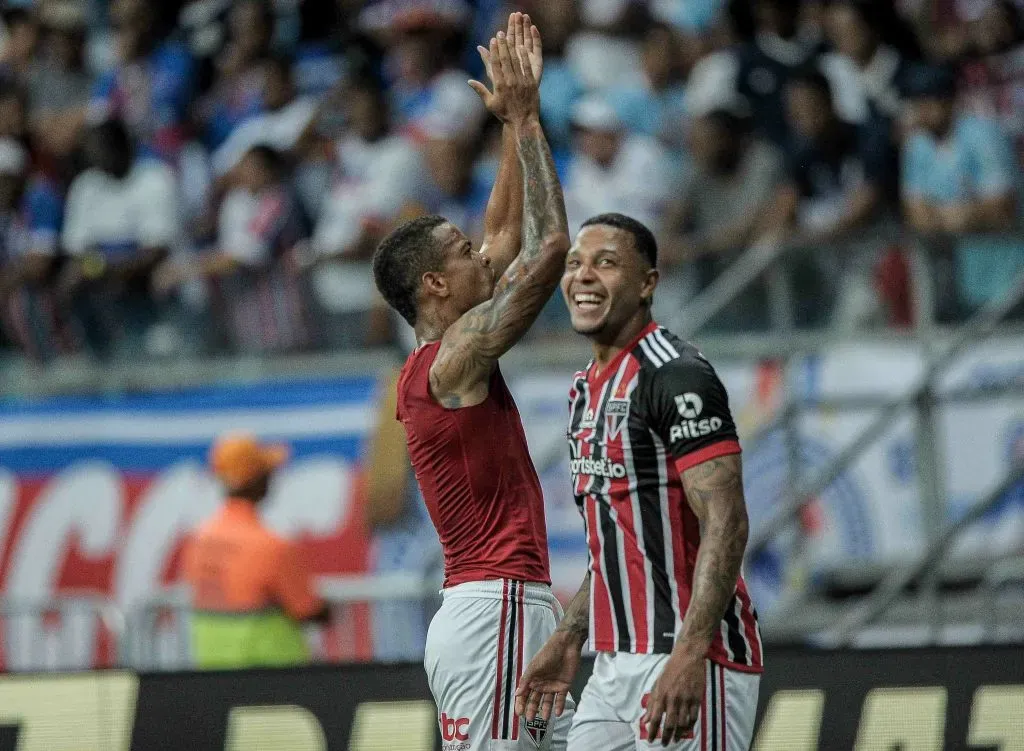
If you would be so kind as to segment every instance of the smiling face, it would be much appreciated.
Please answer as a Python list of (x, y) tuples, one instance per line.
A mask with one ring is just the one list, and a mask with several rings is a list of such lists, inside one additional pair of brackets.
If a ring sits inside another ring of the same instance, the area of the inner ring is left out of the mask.
[(570, 314), (572, 326), (575, 331), (597, 341), (613, 343), (625, 327), (641, 317), (646, 317), (657, 281), (658, 274), (635, 248), (633, 238), (627, 231), (606, 225), (596, 224), (582, 228), (567, 256), (561, 287)]

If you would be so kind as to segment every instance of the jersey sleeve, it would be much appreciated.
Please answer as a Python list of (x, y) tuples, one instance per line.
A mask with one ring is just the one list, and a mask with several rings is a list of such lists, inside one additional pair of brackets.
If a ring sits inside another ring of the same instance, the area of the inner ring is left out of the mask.
[(647, 405), (647, 420), (652, 430), (661, 438), (680, 473), (707, 460), (730, 454), (741, 453), (735, 425), (730, 411), (727, 392), (711, 365), (705, 360), (694, 357), (671, 361), (652, 372)]

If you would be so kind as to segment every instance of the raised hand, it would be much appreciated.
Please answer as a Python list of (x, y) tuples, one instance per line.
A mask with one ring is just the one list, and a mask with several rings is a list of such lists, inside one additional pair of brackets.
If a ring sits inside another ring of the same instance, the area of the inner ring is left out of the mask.
[[(509, 25), (510, 33), (500, 32), (491, 41), (488, 49), (478, 48), (494, 91), (474, 79), (468, 83), (478, 94), (491, 112), (504, 122), (520, 124), (539, 114), (539, 103), (538, 80), (534, 73), (542, 68), (542, 61), (539, 56), (539, 31), (535, 40), (532, 32), (527, 34), (524, 14), (515, 13), (510, 16)], [(521, 44), (516, 43), (517, 38), (523, 39)]]

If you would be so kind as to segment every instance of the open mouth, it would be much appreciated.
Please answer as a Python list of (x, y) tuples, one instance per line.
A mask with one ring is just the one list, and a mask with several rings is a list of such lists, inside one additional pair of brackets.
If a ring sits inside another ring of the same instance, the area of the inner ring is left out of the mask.
[(582, 311), (590, 311), (598, 309), (602, 305), (605, 300), (605, 296), (595, 293), (585, 293), (581, 292), (573, 294), (573, 301), (575, 306)]

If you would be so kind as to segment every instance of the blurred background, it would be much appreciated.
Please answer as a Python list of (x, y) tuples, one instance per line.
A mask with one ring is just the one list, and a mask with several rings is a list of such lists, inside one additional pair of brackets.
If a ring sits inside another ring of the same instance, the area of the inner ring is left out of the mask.
[[(857, 661), (838, 649), (1022, 644), (1024, 633), (1024, 235), (1020, 231), (1024, 153), (1024, 7), (1019, 0), (298, 0), (28, 0), (3, 3), (0, 77), (0, 670), (26, 672), (122, 667), (148, 672), (191, 668), (188, 589), (180, 584), (182, 549), (192, 529), (217, 509), (222, 492), (205, 465), (209, 445), (222, 431), (242, 429), (291, 446), (292, 461), (275, 475), (263, 519), (302, 551), (332, 612), (328, 623), (307, 630), (315, 663), (419, 661), (441, 574), (440, 551), (412, 479), (393, 403), (394, 375), (413, 343), (410, 330), (377, 297), (369, 264), (374, 246), (396, 223), (423, 213), (443, 213), (477, 241), (498, 161), (501, 133), (465, 80), (484, 75), (475, 48), (504, 26), (509, 10), (529, 11), (545, 39), (542, 115), (563, 183), (572, 232), (593, 213), (621, 210), (655, 230), (663, 258), (654, 314), (662, 324), (700, 344), (729, 389), (742, 440), (752, 533), (746, 566), (768, 649)], [(566, 481), (563, 404), (570, 376), (590, 355), (556, 295), (529, 334), (502, 362), (518, 402), (545, 491), (555, 591), (571, 596), (586, 569), (583, 529)], [(1024, 717), (1020, 691), (979, 716)]]

